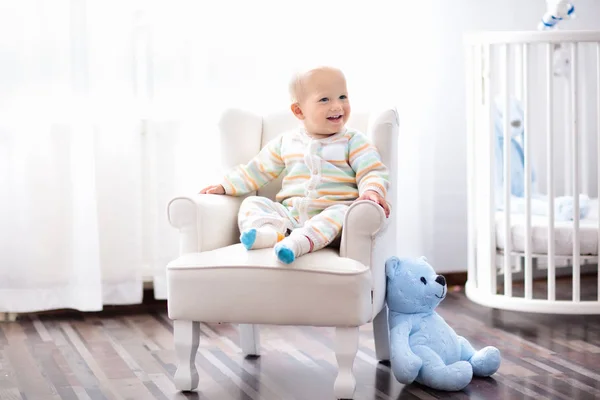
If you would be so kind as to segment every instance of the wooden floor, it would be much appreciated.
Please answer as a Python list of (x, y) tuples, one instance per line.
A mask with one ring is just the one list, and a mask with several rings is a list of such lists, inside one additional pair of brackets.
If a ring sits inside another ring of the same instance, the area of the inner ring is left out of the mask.
[[(0, 323), (0, 399), (224, 399), (291, 399), (308, 400), (331, 399), (336, 371), (333, 349), (333, 330), (308, 327), (261, 327), (263, 354), (260, 358), (246, 359), (241, 356), (236, 328), (227, 324), (202, 325), (201, 340), (197, 363), (201, 375), (199, 391), (186, 395), (175, 392), (172, 380), (175, 369), (175, 357), (172, 342), (172, 325), (165, 312), (165, 303), (151, 302), (135, 308), (110, 308), (98, 314), (73, 313), (26, 315), (14, 323)], [(467, 300), (462, 291), (454, 291), (440, 306), (439, 311), (460, 335), (467, 337), (477, 348), (490, 344), (502, 349), (503, 361), (500, 371), (492, 378), (474, 380), (464, 392), (452, 393), (437, 392), (416, 384), (405, 386), (396, 382), (388, 366), (376, 363), (370, 326), (361, 329), (361, 343), (355, 366), (357, 381), (356, 399), (560, 399), (570, 400), (600, 398), (600, 316), (548, 316), (488, 310)]]

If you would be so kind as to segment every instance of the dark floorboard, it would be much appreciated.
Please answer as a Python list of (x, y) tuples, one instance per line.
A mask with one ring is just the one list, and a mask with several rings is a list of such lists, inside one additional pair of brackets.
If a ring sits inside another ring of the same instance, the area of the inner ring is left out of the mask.
[[(228, 324), (201, 324), (201, 343), (196, 363), (201, 374), (199, 391), (186, 395), (176, 392), (172, 381), (176, 363), (172, 340), (172, 322), (167, 318), (165, 302), (150, 301), (136, 307), (108, 307), (104, 312), (87, 314), (72, 312), (46, 313), (22, 315), (15, 323), (0, 323), (0, 399), (44, 399), (273, 399), (331, 399), (336, 371), (332, 328), (261, 326), (262, 357), (245, 359), (240, 352), (236, 327)], [(518, 313), (487, 309), (470, 302), (461, 289), (450, 293), (437, 311), (477, 348), (492, 344), (501, 349), (504, 361), (500, 370), (492, 379), (475, 379), (463, 392), (443, 393), (416, 384), (405, 386), (396, 381), (387, 364), (376, 362), (370, 325), (362, 328), (359, 352), (355, 364), (357, 383), (356, 399), (600, 399), (600, 316), (564, 316)]]

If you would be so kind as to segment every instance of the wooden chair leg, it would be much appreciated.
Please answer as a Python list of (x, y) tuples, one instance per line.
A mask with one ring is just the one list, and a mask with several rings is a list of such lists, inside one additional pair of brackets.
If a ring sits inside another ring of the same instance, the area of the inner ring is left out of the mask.
[(240, 324), (239, 327), (240, 343), (243, 353), (247, 356), (260, 356), (260, 334), (259, 330), (258, 325), (246, 324)]
[(199, 376), (195, 364), (195, 359), (199, 345), (200, 331), (200, 322), (180, 320), (175, 320), (173, 324), (174, 326), (174, 341), (178, 364), (174, 377), (174, 381), (176, 389), (182, 391), (190, 391), (197, 388), (199, 381)]
[(374, 319), (373, 322), (373, 331), (375, 346), (376, 358), (380, 361), (389, 361), (390, 359), (389, 325), (388, 324), (388, 310), (386, 305)]
[(336, 327), (335, 351), (338, 364), (338, 373), (334, 385), (334, 393), (337, 399), (352, 399), (356, 388), (356, 382), (353, 371), (354, 360), (358, 351), (359, 339), (359, 327)]
[(4, 313), (0, 313), (0, 322), (14, 322), (17, 320), (18, 314), (19, 313), (5, 312)]

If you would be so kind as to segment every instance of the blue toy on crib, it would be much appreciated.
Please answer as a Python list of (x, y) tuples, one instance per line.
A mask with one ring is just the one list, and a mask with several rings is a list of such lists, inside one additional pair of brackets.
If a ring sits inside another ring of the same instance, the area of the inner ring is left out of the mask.
[(436, 274), (434, 270), (424, 257), (412, 259), (402, 259), (392, 257), (387, 260), (385, 265), (387, 278), (386, 301), (389, 311), (389, 321), (392, 371), (399, 382), (409, 384), (414, 381), (438, 390), (453, 391), (461, 390), (469, 384), (473, 375), (486, 377), (495, 373), (500, 366), (501, 358), (499, 350), (494, 347), (485, 347), (477, 352), (466, 339), (458, 335), (434, 310), (445, 297), (447, 292), (445, 277)]
[[(511, 194), (517, 197), (524, 197), (525, 193), (524, 183), (525, 179), (524, 130), (524, 113), (523, 108), (520, 102), (514, 98), (509, 98), (509, 108), (510, 154), (510, 172)], [(495, 108), (494, 125), (496, 137), (495, 146), (496, 168), (496, 184), (497, 188), (502, 188), (504, 183), (504, 158), (503, 160), (505, 135), (504, 134), (504, 105), (501, 97), (495, 99)], [(535, 172), (532, 166), (531, 171), (531, 176), (532, 192), (535, 193), (536, 179)]]
[[(509, 100), (510, 167), (511, 213), (525, 213), (525, 150), (524, 112), (521, 102), (511, 96)], [(502, 99), (499, 95), (495, 100), (494, 116), (495, 148), (496, 205), (499, 210), (505, 210), (503, 193), (504, 189), (504, 144), (505, 140), (504, 129), (504, 104)], [(538, 193), (535, 169), (531, 161), (531, 174), (530, 178), (531, 190), (531, 211), (533, 215), (548, 215), (549, 202), (546, 196)], [(569, 221), (574, 219), (574, 202), (572, 196), (559, 196), (554, 199), (554, 208), (556, 221)], [(590, 201), (587, 195), (579, 194), (580, 219), (586, 218), (590, 208)]]
[(556, 26), (560, 21), (568, 19), (572, 19), (574, 16), (575, 9), (574, 5), (567, 0), (546, 0), (547, 4), (547, 11), (543, 16), (538, 26), (538, 30), (547, 30), (556, 28)]

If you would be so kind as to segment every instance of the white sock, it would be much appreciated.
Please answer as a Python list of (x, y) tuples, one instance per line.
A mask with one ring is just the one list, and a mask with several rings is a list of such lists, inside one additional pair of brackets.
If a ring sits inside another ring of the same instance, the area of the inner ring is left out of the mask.
[(246, 230), (241, 234), (240, 239), (241, 242), (248, 250), (253, 249), (258, 249), (272, 247), (279, 241), (282, 240), (284, 236), (271, 227), (265, 226), (260, 228), (253, 228)]
[(275, 252), (279, 260), (288, 264), (292, 262), (297, 258), (309, 252), (311, 248), (311, 242), (304, 234), (292, 234), (278, 243), (275, 247)]

